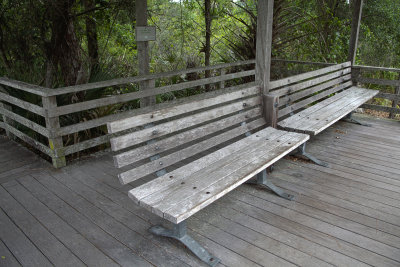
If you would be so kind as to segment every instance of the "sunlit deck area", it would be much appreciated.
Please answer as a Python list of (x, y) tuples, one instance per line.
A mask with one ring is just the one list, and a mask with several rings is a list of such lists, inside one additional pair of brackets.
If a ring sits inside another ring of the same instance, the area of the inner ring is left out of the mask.
[[(295, 195), (295, 201), (289, 201), (250, 185), (243, 185), (188, 219), (189, 233), (221, 260), (221, 266), (400, 266), (400, 122), (358, 115), (359, 119), (373, 125), (368, 127), (342, 122), (338, 122), (309, 142), (308, 151), (329, 164), (328, 168), (293, 158), (284, 158), (277, 163), (270, 177), (276, 185)], [(0, 266), (119, 266), (205, 266), (178, 242), (149, 234), (147, 230), (152, 224), (167, 224), (159, 217), (134, 204), (127, 196), (130, 185), (120, 186), (110, 152), (104, 152), (57, 170), (34, 154), (2, 136), (0, 142)]]

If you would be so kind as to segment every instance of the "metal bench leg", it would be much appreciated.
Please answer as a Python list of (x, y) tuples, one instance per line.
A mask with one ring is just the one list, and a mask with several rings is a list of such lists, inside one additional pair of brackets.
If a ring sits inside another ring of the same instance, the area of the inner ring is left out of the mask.
[(305, 149), (306, 143), (304, 143), (298, 147), (298, 153), (295, 154), (296, 157), (298, 155), (303, 156), (310, 160), (316, 164), (324, 167), (328, 167), (328, 165), (327, 163), (320, 160), (305, 151)]
[(369, 124), (363, 123), (357, 120), (352, 117), (353, 112), (351, 112), (342, 120), (350, 123), (353, 123), (364, 126), (370, 127), (373, 125)]
[(277, 195), (288, 200), (292, 200), (294, 197), (295, 196), (286, 193), (281, 189), (276, 186), (268, 179), (267, 178), (267, 174), (266, 170), (261, 171), (263, 172), (258, 173), (255, 180), (250, 180), (245, 183), (252, 184), (254, 184), (262, 186), (267, 188), (274, 192)]
[(181, 242), (200, 259), (208, 265), (213, 267), (217, 265), (221, 260), (212, 255), (203, 247), (196, 241), (192, 237), (187, 234), (187, 230), (186, 221), (174, 225), (173, 229), (171, 230), (159, 225), (151, 227), (148, 231), (156, 235), (161, 236), (173, 238)]

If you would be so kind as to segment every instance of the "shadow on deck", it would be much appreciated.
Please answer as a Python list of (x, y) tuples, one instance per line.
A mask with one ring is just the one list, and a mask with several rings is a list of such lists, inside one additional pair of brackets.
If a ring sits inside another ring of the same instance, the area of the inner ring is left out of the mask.
[[(292, 202), (279, 198), (272, 194), (248, 185), (243, 185), (189, 219), (188, 225), (191, 235), (222, 260), (221, 266), (326, 266), (330, 265), (343, 266), (400, 266), (400, 126), (398, 122), (359, 117), (374, 127), (365, 127), (343, 122), (339, 122), (312, 140), (308, 146), (308, 151), (330, 164), (329, 169), (299, 160), (283, 159), (277, 164), (271, 177), (275, 184), (296, 196)], [(0, 138), (0, 266), (53, 266), (111, 266), (115, 265), (136, 266), (203, 266), (200, 262), (179, 244), (173, 241), (153, 236), (146, 231), (151, 225), (161, 223), (160, 218), (137, 206), (128, 199), (127, 192), (130, 188), (119, 184), (110, 154), (103, 154), (71, 165), (60, 170), (55, 170), (30, 152), (4, 138)]]

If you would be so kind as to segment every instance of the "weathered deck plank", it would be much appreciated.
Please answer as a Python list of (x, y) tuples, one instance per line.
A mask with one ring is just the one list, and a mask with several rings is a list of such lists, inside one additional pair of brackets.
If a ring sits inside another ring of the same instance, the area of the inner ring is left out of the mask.
[[(369, 128), (343, 122), (337, 123), (310, 141), (308, 147), (309, 151), (328, 162), (330, 167), (326, 168), (300, 160), (294, 160), (290, 157), (279, 161), (270, 177), (278, 186), (295, 195), (295, 201), (289, 202), (256, 187), (243, 185), (187, 220), (190, 234), (222, 260), (221, 266), (368, 266), (400, 266), (400, 128), (398, 122), (361, 117), (365, 121), (373, 125)], [(120, 186), (110, 153), (78, 162), (58, 171), (43, 163), (29, 161), (36, 158), (29, 152), (4, 138), (0, 138), (1, 159), (0, 168), (0, 257), (0, 266), (27, 266), (66, 265), (111, 266), (115, 265), (202, 266), (201, 262), (177, 242), (154, 236), (146, 231), (150, 226), (163, 222), (160, 218), (133, 203), (126, 194), (132, 189), (131, 185)]]

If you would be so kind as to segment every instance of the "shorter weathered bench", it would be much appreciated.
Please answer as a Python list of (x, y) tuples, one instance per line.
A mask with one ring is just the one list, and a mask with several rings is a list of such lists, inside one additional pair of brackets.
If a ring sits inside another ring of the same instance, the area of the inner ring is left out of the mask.
[[(275, 104), (277, 115), (278, 123), (278, 127), (285, 130), (295, 132), (304, 133), (314, 136), (344, 117), (349, 121), (363, 125), (351, 117), (353, 111), (364, 103), (372, 98), (380, 92), (376, 90), (370, 90), (354, 86), (353, 87), (351, 73), (351, 62), (346, 62), (328, 67), (279, 80), (270, 82), (270, 93), (268, 96), (270, 102)], [(311, 155), (305, 152), (305, 142), (299, 149), (298, 153), (303, 156), (322, 166), (327, 166), (327, 164), (317, 159)]]
[(288, 199), (292, 197), (273, 185), (267, 178), (265, 169), (284, 156), (294, 150), (309, 139), (308, 135), (283, 131), (268, 127), (262, 115), (260, 88), (252, 84), (217, 91), (189, 98), (189, 102), (161, 105), (146, 108), (135, 116), (108, 124), (109, 133), (121, 133), (111, 140), (112, 151), (122, 151), (114, 157), (115, 165), (123, 170), (119, 177), (121, 184), (132, 183), (135, 187), (129, 191), (129, 196), (134, 202), (174, 224), (174, 228), (170, 230), (157, 225), (149, 229), (153, 234), (174, 238), (186, 245), (195, 255), (212, 267), (220, 262), (187, 234), (185, 220), (200, 210), (257, 175), (256, 183), (267, 187), (277, 194)]

